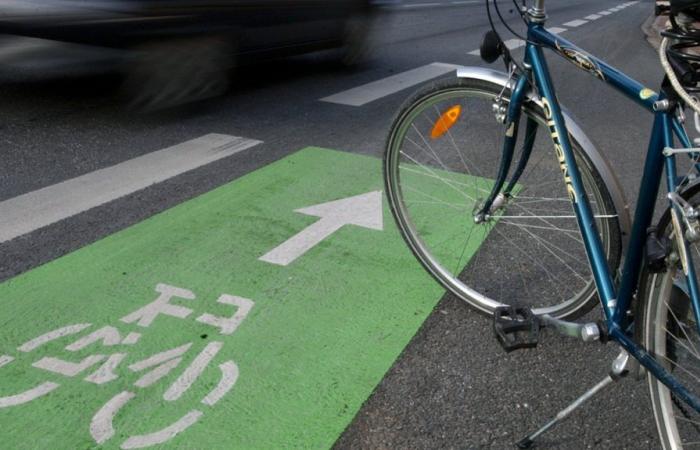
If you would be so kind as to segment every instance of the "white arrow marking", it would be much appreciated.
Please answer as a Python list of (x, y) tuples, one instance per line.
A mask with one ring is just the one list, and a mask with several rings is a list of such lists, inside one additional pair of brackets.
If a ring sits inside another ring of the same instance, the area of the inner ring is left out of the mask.
[(354, 225), (376, 230), (383, 230), (382, 191), (374, 191), (363, 194), (295, 210), (295, 212), (313, 216), (320, 217), (320, 219), (283, 243), (262, 256), (259, 260), (278, 265), (286, 266), (341, 228), (346, 225)]

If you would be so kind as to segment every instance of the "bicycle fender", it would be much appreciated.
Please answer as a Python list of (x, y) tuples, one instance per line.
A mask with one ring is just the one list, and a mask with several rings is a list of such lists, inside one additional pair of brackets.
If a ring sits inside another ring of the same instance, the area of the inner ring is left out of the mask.
[[(602, 178), (610, 193), (618, 217), (622, 240), (622, 249), (627, 248), (631, 227), (630, 206), (626, 199), (620, 183), (612, 169), (609, 161), (597, 148), (584, 132), (572, 115), (566, 108), (562, 106), (562, 111), (568, 131), (580, 145)], [(483, 67), (465, 66), (457, 69), (457, 78), (474, 79), (490, 82), (512, 90), (515, 82), (506, 73)], [(542, 103), (538, 95), (530, 88), (526, 94), (527, 99), (541, 107)]]

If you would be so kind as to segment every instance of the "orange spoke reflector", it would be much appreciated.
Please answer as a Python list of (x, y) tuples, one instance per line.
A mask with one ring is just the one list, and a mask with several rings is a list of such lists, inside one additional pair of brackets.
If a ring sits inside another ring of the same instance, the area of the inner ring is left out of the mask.
[(442, 114), (435, 124), (432, 130), (431, 135), (431, 139), (436, 139), (444, 135), (457, 121), (461, 113), (461, 105), (455, 105), (450, 108)]

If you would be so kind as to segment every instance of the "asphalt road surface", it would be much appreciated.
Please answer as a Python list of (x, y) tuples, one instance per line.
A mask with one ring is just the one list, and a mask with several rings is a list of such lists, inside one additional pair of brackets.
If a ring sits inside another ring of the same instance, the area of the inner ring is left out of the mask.
[[(374, 50), (368, 63), (351, 72), (340, 67), (329, 53), (314, 54), (242, 68), (236, 76), (233, 89), (225, 96), (174, 110), (138, 115), (127, 110), (118, 100), (118, 78), (107, 70), (97, 74), (74, 73), (65, 67), (0, 65), (1, 102), (0, 107), (0, 201), (5, 201), (212, 133), (244, 137), (263, 143), (146, 186), (43, 227), (39, 221), (36, 228), (0, 244), (0, 279), (7, 280), (222, 185), (310, 145), (379, 157), (393, 114), (416, 86), (409, 82), (404, 90), (356, 94), (348, 90), (429, 65), (485, 65), (473, 54), (488, 26), (483, 2), (409, 0), (388, 5), (373, 27)], [(587, 345), (547, 334), (536, 350), (505, 354), (492, 336), (490, 321), (446, 294), (336, 443), (336, 448), (507, 448), (606, 375), (616, 351), (613, 346)], [(652, 117), (588, 75), (553, 57), (549, 59), (560, 101), (572, 110), (620, 176), (628, 201), (634, 202)], [(621, 3), (608, 0), (552, 0), (548, 3), (549, 27), (561, 27), (565, 37), (631, 75), (644, 84), (656, 89), (662, 74), (653, 49), (646, 42), (640, 27), (653, 11), (653, 2), (645, 0), (591, 21), (584, 18)], [(658, 448), (645, 382), (628, 379), (590, 401), (568, 420), (542, 438), (541, 448)], [(447, 69), (442, 76), (453, 76)]]

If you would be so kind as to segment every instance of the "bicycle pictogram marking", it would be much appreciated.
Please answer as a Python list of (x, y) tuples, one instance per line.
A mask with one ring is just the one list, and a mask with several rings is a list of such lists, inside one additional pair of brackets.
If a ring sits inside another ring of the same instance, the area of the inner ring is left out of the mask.
[[(17, 347), (18, 354), (14, 356), (0, 354), (0, 369), (19, 360), (23, 354), (29, 354), (49, 343), (87, 332), (76, 340), (64, 347), (67, 352), (77, 352), (96, 344), (101, 345), (101, 353), (91, 354), (76, 362), (56, 356), (45, 356), (30, 364), (34, 368), (51, 374), (70, 378), (81, 376), (83, 381), (99, 386), (118, 380), (123, 370), (142, 375), (134, 383), (134, 388), (121, 391), (108, 400), (94, 413), (88, 426), (90, 434), (96, 444), (105, 444), (115, 436), (114, 417), (126, 409), (130, 401), (137, 397), (139, 391), (154, 385), (177, 368), (192, 349), (194, 342), (188, 342), (156, 353), (126, 365), (130, 349), (142, 341), (142, 335), (161, 315), (184, 320), (192, 315), (194, 309), (172, 303), (174, 299), (189, 301), (197, 299), (191, 290), (160, 283), (154, 288), (159, 295), (154, 301), (121, 318), (119, 326), (106, 325), (93, 330), (93, 323), (75, 323), (55, 329), (38, 336)], [(177, 420), (162, 428), (151, 433), (130, 436), (119, 445), (123, 449), (142, 448), (166, 442), (196, 423), (204, 413), (204, 407), (213, 407), (232, 390), (239, 377), (239, 368), (233, 359), (218, 363), (220, 381), (198, 401), (201, 406), (194, 407)], [(224, 345), (223, 341), (215, 340), (206, 344), (191, 362), (164, 392), (163, 399), (167, 402), (173, 402), (181, 398), (197, 381), (215, 359)], [(253, 300), (223, 293), (216, 302), (235, 308), (234, 314), (224, 317), (206, 313), (197, 316), (195, 321), (215, 328), (220, 336), (232, 335), (246, 318), (254, 305)], [(0, 408), (10, 408), (37, 401), (59, 388), (60, 382), (47, 380), (16, 394), (0, 397)], [(137, 327), (124, 331), (125, 326)], [(111, 348), (118, 351), (110, 353)]]

